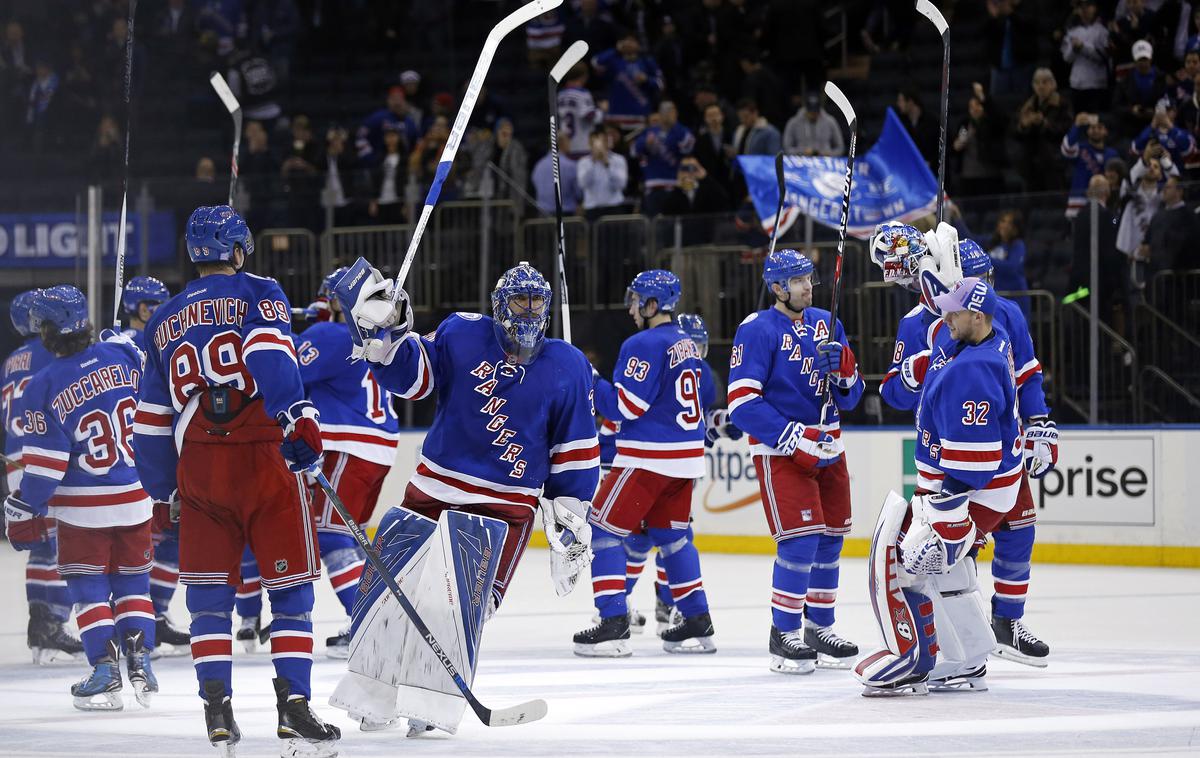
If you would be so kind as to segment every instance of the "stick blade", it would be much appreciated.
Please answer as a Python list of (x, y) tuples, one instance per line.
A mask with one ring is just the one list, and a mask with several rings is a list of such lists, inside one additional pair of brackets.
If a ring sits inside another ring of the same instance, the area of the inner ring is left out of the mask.
[(221, 73), (215, 71), (210, 74), (210, 83), (220, 99), (230, 113), (232, 114), (240, 111), (240, 105)]
[(937, 28), (939, 35), (945, 35), (948, 30), (948, 24), (939, 9), (928, 0), (916, 0), (915, 7), (917, 11), (928, 19)]
[(510, 726), (533, 722), (544, 718), (548, 712), (547, 703), (541, 699), (536, 699), (513, 707), (501, 709), (489, 710), (485, 716), (481, 715), (481, 719), (485, 725), (492, 727)]
[(560, 83), (565, 75), (586, 55), (589, 49), (587, 42), (583, 40), (578, 40), (569, 47), (561, 56), (550, 72), (551, 77), (555, 83)]
[(851, 125), (852, 131), (856, 120), (856, 114), (848, 99), (836, 84), (831, 81), (827, 81), (824, 88), (824, 92), (828, 99), (834, 103), (841, 112), (847, 124)]

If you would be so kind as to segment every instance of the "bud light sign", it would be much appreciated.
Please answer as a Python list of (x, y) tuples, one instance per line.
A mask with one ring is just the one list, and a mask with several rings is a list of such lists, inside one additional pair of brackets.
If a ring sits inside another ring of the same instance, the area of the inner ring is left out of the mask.
[[(75, 215), (70, 213), (20, 214), (0, 214), (0, 268), (46, 268), (73, 267), (78, 256), (86, 256), (87, 232), (85, 222), (77, 224)], [(148, 235), (148, 249), (150, 262), (174, 262), (176, 254), (176, 239), (172, 212), (159, 211), (150, 214), (147, 228), (143, 229), (139, 213), (126, 216), (126, 263), (135, 264), (140, 262), (142, 234)], [(118, 212), (102, 215), (101, 236), (105, 263), (111, 265), (115, 259), (117, 237), (120, 221)]]

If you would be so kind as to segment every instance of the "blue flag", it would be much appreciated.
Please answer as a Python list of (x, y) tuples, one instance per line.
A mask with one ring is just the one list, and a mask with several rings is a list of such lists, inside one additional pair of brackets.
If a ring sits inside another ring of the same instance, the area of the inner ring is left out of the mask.
[[(847, 231), (850, 236), (868, 239), (878, 223), (890, 220), (911, 221), (935, 211), (938, 183), (894, 111), (889, 107), (879, 139), (864, 155), (856, 157)], [(786, 197), (780, 220), (781, 235), (802, 215), (810, 215), (816, 222), (835, 229), (839, 229), (847, 158), (784, 156)], [(774, 226), (778, 195), (773, 155), (745, 155), (738, 157), (754, 205), (766, 233), (770, 234)]]

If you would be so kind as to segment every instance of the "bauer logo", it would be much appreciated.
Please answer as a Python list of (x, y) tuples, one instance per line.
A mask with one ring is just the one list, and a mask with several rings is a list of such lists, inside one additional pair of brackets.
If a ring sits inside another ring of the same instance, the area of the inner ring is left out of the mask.
[(1039, 523), (1059, 525), (1114, 525), (1151, 526), (1156, 523), (1155, 502), (1155, 443), (1152, 434), (1064, 430), (1061, 434), (1058, 463), (1043, 479), (1030, 481)]

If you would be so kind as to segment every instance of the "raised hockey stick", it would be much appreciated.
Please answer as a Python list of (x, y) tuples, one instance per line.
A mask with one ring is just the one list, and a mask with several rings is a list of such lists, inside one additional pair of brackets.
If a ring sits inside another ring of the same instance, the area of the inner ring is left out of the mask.
[(122, 197), (117, 239), (117, 246), (115, 266), (114, 308), (113, 317), (114, 328), (119, 331), (121, 327), (120, 317), (124, 284), (125, 263), (127, 246), (126, 233), (131, 121), (132, 121), (132, 104), (131, 97), (135, 15), (137, 0), (129, 0), (126, 41), (126, 54), (123, 86), (126, 120), (122, 188)]
[(588, 44), (580, 39), (574, 43), (565, 51), (549, 73), (548, 84), (549, 122), (556, 218), (557, 276), (560, 292), (560, 299), (562, 338), (568, 343), (572, 342), (568, 292), (566, 273), (565, 230), (564, 226), (559, 154), (557, 134), (558, 130), (558, 109), (557, 105), (558, 89), (563, 77), (588, 53)]
[(948, 24), (938, 8), (927, 0), (916, 0), (915, 9), (933, 24), (941, 37), (943, 46), (943, 57), (941, 87), (941, 106), (939, 136), (938, 193), (936, 203), (936, 213), (939, 223), (944, 220), (945, 172), (946, 158), (947, 130), (949, 90), (950, 42)]
[(243, 116), (240, 104), (232, 92), (224, 77), (218, 72), (213, 71), (210, 76), (210, 83), (213, 88), (232, 117), (234, 125), (234, 135), (231, 159), (231, 175), (228, 204), (234, 208), (236, 187), (238, 179), (238, 160), (242, 130), (242, 122)]
[(511, 32), (540, 15), (561, 5), (564, 0), (534, 0), (523, 5), (505, 17), (492, 28), (485, 41), (445, 145), (419, 219), (415, 227), (392, 293), (392, 303), (396, 302), (404, 285), (426, 226), (466, 130), (470, 117), (499, 44)]
[(545, 700), (537, 699), (508, 708), (493, 710), (480, 703), (445, 651), (411, 604), (361, 528), (350, 515), (342, 501), (322, 471), (318, 469), (312, 474), (365, 553), (369, 563), (385, 583), (418, 632), (429, 646), (472, 709), (484, 725), (497, 727), (528, 723), (542, 718), (549, 712)]
[[(776, 154), (774, 162), (778, 197), (775, 219), (769, 243), (768, 256), (774, 253), (778, 236), (786, 193), (784, 169), (784, 153), (781, 151)], [(763, 306), (768, 290), (768, 286), (765, 279), (760, 289), (760, 295), (758, 303), (759, 307)]]

